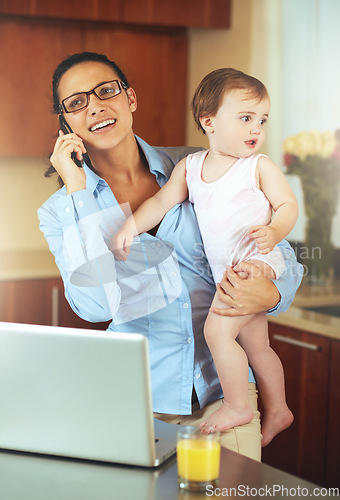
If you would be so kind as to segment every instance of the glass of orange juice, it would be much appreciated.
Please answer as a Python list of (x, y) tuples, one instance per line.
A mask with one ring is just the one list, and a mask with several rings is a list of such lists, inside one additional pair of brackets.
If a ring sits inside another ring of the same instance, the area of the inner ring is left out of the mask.
[(220, 433), (202, 434), (199, 428), (195, 426), (181, 426), (177, 433), (177, 458), (178, 482), (180, 488), (195, 490), (205, 490), (208, 485), (217, 485), (219, 476), (221, 447), (220, 446)]

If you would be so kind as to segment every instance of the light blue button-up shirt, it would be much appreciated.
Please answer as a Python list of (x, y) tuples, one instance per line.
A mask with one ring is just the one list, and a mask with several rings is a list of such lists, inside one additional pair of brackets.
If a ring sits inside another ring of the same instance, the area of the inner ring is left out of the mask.
[[(153, 402), (154, 412), (177, 414), (191, 414), (192, 389), (195, 387), (200, 407), (223, 396), (211, 355), (204, 338), (203, 327), (215, 290), (210, 268), (206, 259), (193, 207), (188, 200), (170, 210), (162, 221), (155, 237), (148, 234), (141, 236), (142, 241), (156, 242), (161, 240), (172, 244), (176, 253), (162, 263), (161, 271), (174, 291), (172, 297), (164, 303), (164, 294), (156, 293), (154, 286), (149, 287), (143, 276), (136, 275), (126, 280), (119, 280), (119, 266), (108, 246), (111, 237), (124, 218), (123, 212), (108, 184), (85, 165), (86, 179), (86, 189), (67, 195), (65, 187), (53, 194), (38, 211), (40, 226), (54, 256), (65, 286), (65, 295), (73, 310), (82, 318), (91, 322), (107, 321), (113, 319), (108, 331), (137, 332), (146, 335), (149, 340)], [(164, 148), (152, 147), (137, 137), (139, 144), (158, 183), (162, 187), (170, 176), (174, 165), (182, 158), (193, 152), (195, 148)], [(279, 244), (286, 263), (286, 270), (279, 280), (274, 281), (282, 298), (272, 314), (287, 310), (293, 299), (302, 277), (302, 268), (296, 261), (295, 254), (286, 241)], [(249, 381), (254, 382), (253, 372), (249, 369)]]

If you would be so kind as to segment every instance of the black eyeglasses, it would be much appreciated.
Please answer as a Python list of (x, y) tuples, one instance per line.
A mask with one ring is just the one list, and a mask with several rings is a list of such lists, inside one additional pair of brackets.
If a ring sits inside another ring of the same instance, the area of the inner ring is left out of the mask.
[(104, 100), (112, 98), (120, 94), (123, 89), (127, 90), (127, 86), (124, 82), (116, 80), (111, 81), (102, 83), (93, 89), (87, 92), (82, 92), (74, 94), (62, 100), (59, 106), (59, 111), (61, 114), (64, 110), (67, 113), (75, 112), (83, 109), (87, 107), (89, 103), (89, 96), (94, 93), (100, 100)]

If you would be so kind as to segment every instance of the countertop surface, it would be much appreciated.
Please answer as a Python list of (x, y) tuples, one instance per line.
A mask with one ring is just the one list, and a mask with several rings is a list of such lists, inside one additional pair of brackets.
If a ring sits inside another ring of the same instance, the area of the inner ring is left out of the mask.
[[(287, 312), (282, 313), (278, 316), (268, 316), (270, 322), (276, 324), (288, 326), (335, 339), (340, 340), (340, 318), (305, 309), (304, 308), (316, 307), (332, 305), (338, 305), (340, 308), (340, 278), (325, 286), (310, 285), (304, 280), (298, 291), (292, 305)], [(0, 281), (54, 278), (60, 277), (59, 271), (55, 263), (53, 256), (48, 249), (44, 250), (34, 250), (22, 251), (18, 250), (10, 251), (0, 251)]]
[(317, 496), (322, 493), (322, 498), (330, 498), (327, 490), (309, 482), (250, 459), (226, 449), (222, 449), (221, 458), (220, 479), (218, 489), (209, 488), (205, 494), (179, 490), (177, 483), (177, 466), (175, 457), (155, 470), (142, 468), (122, 466), (104, 463), (84, 461), (13, 452), (0, 451), (0, 497), (7, 500), (21, 500), (26, 497), (36, 500), (107, 500), (117, 499), (160, 500), (202, 500), (209, 497), (218, 498), (227, 496), (235, 499), (241, 496), (256, 498), (262, 498), (267, 495), (280, 498), (294, 496)]
[(340, 280), (336, 279), (331, 284), (325, 285), (311, 285), (306, 281), (302, 283), (297, 293), (292, 305), (287, 311), (276, 316), (268, 316), (270, 322), (273, 323), (287, 326), (317, 334), (338, 340), (340, 340), (340, 318), (304, 308), (316, 308), (324, 306), (340, 306)]

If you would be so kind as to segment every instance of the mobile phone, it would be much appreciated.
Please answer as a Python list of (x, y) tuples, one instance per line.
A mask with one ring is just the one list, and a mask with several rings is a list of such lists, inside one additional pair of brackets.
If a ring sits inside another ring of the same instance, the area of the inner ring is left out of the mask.
[[(59, 119), (60, 129), (65, 133), (63, 134), (68, 134), (73, 133), (73, 131), (70, 126), (67, 122), (62, 114), (57, 115)], [(72, 159), (78, 167), (82, 168), (82, 163), (77, 157), (75, 152), (72, 152), (71, 157)], [(91, 166), (91, 162), (87, 153), (83, 153), (83, 158), (88, 166)]]

